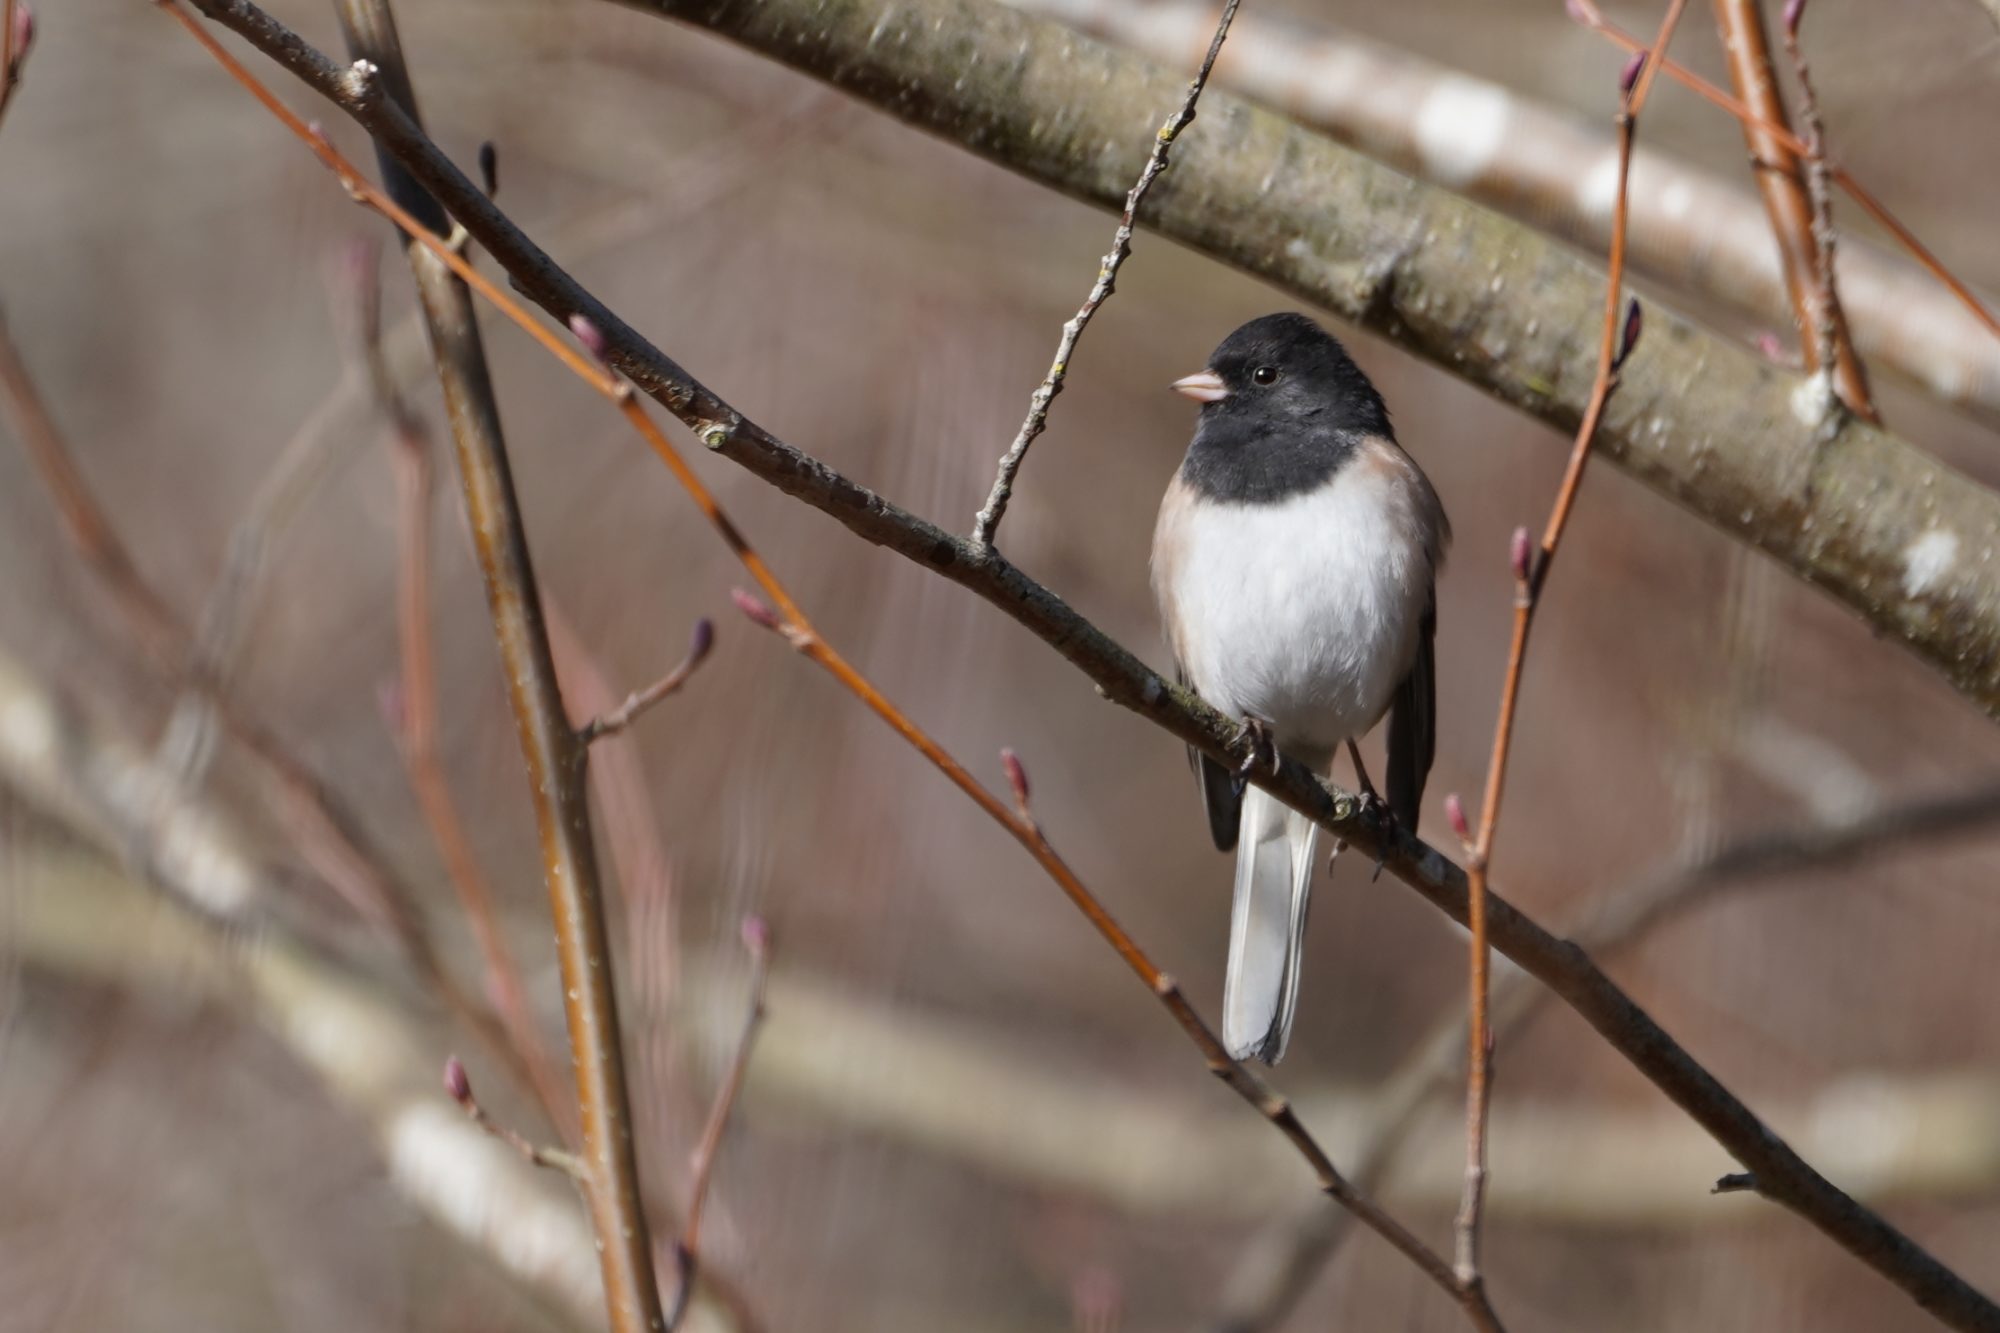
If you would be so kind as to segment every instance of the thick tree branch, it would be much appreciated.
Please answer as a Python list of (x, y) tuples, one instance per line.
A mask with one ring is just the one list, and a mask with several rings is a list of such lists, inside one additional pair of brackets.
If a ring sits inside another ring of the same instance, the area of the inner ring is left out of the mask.
[[(990, 548), (977, 548), (892, 504), (762, 430), (668, 359), (557, 267), (365, 77), (352, 77), (246, 0), (197, 0), (197, 6), (289, 69), (368, 128), (457, 218), (532, 299), (565, 319), (581, 314), (596, 329), (605, 357), (694, 430), (709, 447), (843, 522), (858, 535), (902, 553), (992, 601), (1097, 681), (1105, 697), (1133, 709), (1179, 738), (1233, 764), (1247, 757), (1236, 726), (1186, 691), (1171, 685)], [(1758, 1178), (1766, 1194), (1807, 1219), (1952, 1327), (2000, 1331), (2000, 1309), (1927, 1252), (1822, 1177), (1672, 1039), (1583, 954), (1494, 896), (1488, 905), (1491, 943), (1548, 985)], [(1301, 765), (1288, 761), (1277, 774), (1258, 774), (1257, 783), (1367, 853), (1381, 852), (1394, 874), (1460, 923), (1467, 918), (1466, 877), (1448, 859), (1417, 839), (1402, 835), (1389, 847), (1349, 794), (1325, 786)], [(1767, 369), (1711, 345), (1687, 326), (1658, 319), (1648, 341), (1654, 367), (1695, 345), (1699, 359), (1755, 401), (1783, 390)], [(1071, 65), (1111, 60), (1107, 53), (1065, 62), (1031, 58), (1043, 25), (995, 10), (1015, 32), (1004, 65), (1036, 79), (1063, 78)], [(1992, 504), (1992, 498), (1886, 437), (1849, 428), (1842, 453), (1857, 452), (1857, 437), (1919, 472), (1934, 471), (1932, 491), (1961, 489), (1958, 505)], [(906, 38), (915, 62), (910, 78), (927, 78), (928, 43), (950, 29), (950, 19), (923, 2), (881, 20), (892, 25), (917, 16)], [(1587, 310), (1600, 296), (1577, 274), (1551, 268), (1549, 283), (1572, 286), (1586, 308), (1565, 341), (1595, 326)], [(829, 31), (843, 32), (852, 14), (832, 4), (822, 14)], [(1226, 121), (1255, 128), (1259, 114), (1235, 107)], [(1298, 154), (1311, 136), (1274, 126)], [(1889, 493), (1869, 498), (1879, 508), (1892, 502), (1894, 479), (1882, 478)], [(1467, 210), (1461, 226), (1499, 224)], [(1406, 194), (1419, 187), (1384, 181), (1379, 189)], [(963, 51), (947, 68), (967, 69)], [(1079, 108), (1095, 95), (1076, 89)], [(1665, 391), (1649, 374), (1648, 392)], [(1615, 447), (1629, 454), (1631, 434)]]

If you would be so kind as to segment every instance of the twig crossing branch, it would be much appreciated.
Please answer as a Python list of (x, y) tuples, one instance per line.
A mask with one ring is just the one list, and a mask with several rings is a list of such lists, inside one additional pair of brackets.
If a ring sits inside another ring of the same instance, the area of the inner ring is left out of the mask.
[(1030, 409), (1010, 447), (1000, 461), (996, 477), (985, 504), (976, 517), (973, 540), (980, 545), (991, 545), (1012, 495), (1013, 484), (1031, 443), (1045, 430), (1051, 403), (1063, 389), (1078, 340), (1101, 305), (1112, 295), (1119, 270), (1129, 256), (1139, 206), (1156, 179), (1168, 168), (1170, 151), (1179, 135), (1195, 119), (1197, 104), (1220, 53), (1241, 0), (1226, 0), (1203, 60), (1179, 107), (1160, 128), (1145, 166), (1129, 193), (1109, 252), (1102, 259), (1099, 273), (1081, 308), (1064, 325), (1052, 365), (1031, 399)]

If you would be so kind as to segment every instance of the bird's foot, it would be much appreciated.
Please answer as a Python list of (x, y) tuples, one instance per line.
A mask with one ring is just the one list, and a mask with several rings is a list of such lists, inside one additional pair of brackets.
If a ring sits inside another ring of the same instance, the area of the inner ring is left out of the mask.
[(1234, 742), (1240, 744), (1247, 740), (1250, 745), (1250, 752), (1238, 767), (1238, 777), (1247, 778), (1260, 767), (1266, 767), (1273, 775), (1279, 771), (1282, 760), (1271, 733), (1270, 724), (1261, 719), (1245, 714)]
[(1377, 881), (1384, 867), (1389, 848), (1400, 840), (1400, 825), (1391, 807), (1375, 788), (1354, 742), (1349, 739), (1347, 747), (1358, 778), (1357, 814), (1375, 825), (1378, 833), (1378, 849), (1371, 882)]

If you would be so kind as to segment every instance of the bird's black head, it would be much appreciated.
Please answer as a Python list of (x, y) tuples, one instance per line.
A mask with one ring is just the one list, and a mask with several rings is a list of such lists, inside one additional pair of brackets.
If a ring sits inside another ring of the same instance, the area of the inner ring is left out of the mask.
[(1273, 503), (1314, 488), (1333, 474), (1367, 435), (1393, 440), (1387, 409), (1379, 393), (1337, 340), (1304, 315), (1283, 312), (1252, 320), (1228, 336), (1214, 351), (1205, 370), (1176, 382), (1173, 388), (1204, 403), (1183, 474), (1187, 481), (1212, 499)]

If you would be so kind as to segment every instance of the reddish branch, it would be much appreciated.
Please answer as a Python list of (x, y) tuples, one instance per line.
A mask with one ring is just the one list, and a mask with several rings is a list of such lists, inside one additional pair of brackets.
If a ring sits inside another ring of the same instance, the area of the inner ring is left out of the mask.
[(694, 1288), (699, 1265), (701, 1222), (720, 1147), (745, 1079), (755, 1038), (764, 1018), (770, 962), (770, 932), (767, 924), (760, 916), (745, 919), (740, 933), (751, 963), (750, 999), (732, 1058), (714, 1098), (693, 1161), (690, 1196), (682, 1231), (675, 1250), (680, 1279), (674, 1305), (668, 1316), (668, 1330), (678, 1328)]
[[(1855, 351), (1833, 281), (1830, 228), (1822, 225), (1820, 202), (1802, 174), (1801, 160), (1773, 130), (1745, 121), (1742, 127), (1753, 165), (1756, 183), (1771, 223), (1808, 370), (1828, 368), (1829, 382), (1846, 408), (1867, 420), (1878, 420), (1863, 367)], [(1731, 77), (1740, 99), (1765, 125), (1786, 127), (1787, 114), (1772, 61), (1759, 0), (1713, 0)], [(1825, 161), (1816, 131), (1808, 134), (1814, 170), (1824, 187)]]
[[(1618, 169), (1597, 373), (1539, 549), (1530, 554), (1522, 536), (1517, 536), (1512, 558), (1516, 588), (1513, 630), (1479, 820), (1467, 853), (1466, 867), (1469, 884), (1470, 986), (1468, 1042), (1466, 1181), (1456, 1225), (1456, 1268), (1461, 1283), (1480, 1283), (1479, 1248), (1487, 1172), (1486, 1151), (1493, 1036), (1489, 1019), (1490, 953), (1487, 912), (1487, 879), (1511, 749), (1515, 715), (1529, 637), (1540, 595), (1574, 505), (1604, 408), (1616, 386), (1618, 370), (1640, 336), (1640, 311), (1635, 301), (1622, 325), (1619, 318), (1628, 225), (1628, 180), (1637, 118), (1656, 78), (1658, 61), (1643, 54), (1635, 56), (1621, 80), (1621, 107), (1617, 118)], [(1687, 0), (1672, 0), (1650, 51), (1665, 53)]]

